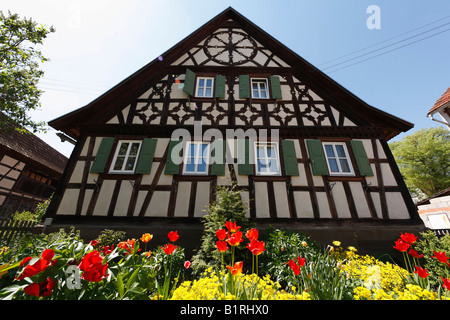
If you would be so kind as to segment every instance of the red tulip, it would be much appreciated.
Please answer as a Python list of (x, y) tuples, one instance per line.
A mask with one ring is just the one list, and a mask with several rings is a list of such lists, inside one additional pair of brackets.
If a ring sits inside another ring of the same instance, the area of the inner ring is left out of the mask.
[(226, 266), (230, 271), (233, 276), (235, 276), (241, 273), (242, 273), (243, 266), (243, 262), (241, 261), (237, 262), (236, 262), (233, 267), (229, 266)]
[(439, 261), (443, 263), (448, 263), (448, 257), (447, 257), (445, 252), (443, 251), (438, 252), (434, 251), (433, 250), (434, 256), (432, 256), (432, 258), (436, 258)]
[(289, 259), (289, 262), (287, 263), (289, 266), (293, 271), (295, 275), (299, 275), (300, 273), (300, 266), (295, 263), (295, 260), (293, 260)]
[(419, 254), (417, 251), (411, 248), (409, 252), (408, 253), (415, 258), (418, 258), (419, 259), (423, 257), (424, 256), (423, 254)]
[(173, 253), (173, 251), (178, 247), (175, 245), (171, 244), (167, 244), (163, 246), (163, 251), (167, 254), (165, 255), (169, 255)]
[(106, 255), (107, 255), (113, 252), (114, 248), (114, 243), (113, 245), (112, 243), (111, 248), (108, 246), (104, 246), (103, 249), (103, 254)]
[(227, 242), (225, 241), (217, 241), (216, 244), (217, 248), (219, 251), (220, 252), (224, 252), (228, 249)]
[(98, 282), (107, 277), (106, 272), (108, 268), (108, 264), (106, 262), (103, 264), (104, 259), (98, 251), (92, 251), (84, 256), (81, 261), (78, 267), (83, 272), (82, 279), (92, 282)]
[(406, 252), (410, 246), (411, 245), (407, 243), (400, 239), (398, 239), (395, 243), (395, 244), (394, 248), (400, 251), (401, 252)]
[(184, 265), (185, 269), (189, 269), (191, 265), (191, 262), (189, 261), (185, 261)]
[(254, 255), (259, 255), (266, 250), (264, 249), (265, 243), (262, 241), (252, 240), (247, 246), (247, 247), (251, 252)]
[(417, 239), (417, 238), (414, 234), (408, 233), (404, 233), (406, 234), (401, 234), (400, 238), (405, 242), (410, 244), (414, 244)]
[(225, 239), (227, 235), (226, 230), (222, 229), (219, 229), (216, 231), (216, 235), (219, 240), (225, 240)]
[(443, 281), (443, 288), (444, 288), (450, 291), (450, 279), (446, 278), (445, 280), (442, 276), (441, 278)]
[[(54, 251), (51, 249), (47, 249), (43, 251), (41, 255), (41, 259), (40, 259), (31, 265), (29, 263), (18, 277), (16, 277), (16, 280), (21, 280), (28, 277), (31, 277), (43, 271), (49, 266), (53, 264), (52, 260), (54, 256)], [(21, 262), (20, 266), (24, 265), (32, 259), (31, 257), (27, 257)]]
[(246, 236), (250, 241), (254, 240), (258, 240), (259, 233), (257, 229), (253, 228), (247, 231)]
[(178, 236), (177, 231), (172, 231), (168, 233), (168, 237), (170, 241), (174, 242), (178, 240), (179, 238), (179, 234)]
[(52, 292), (55, 283), (52, 278), (48, 277), (46, 280), (38, 284), (39, 283), (33, 283), (24, 288), (24, 292), (32, 296), (41, 297), (49, 296)]
[(229, 230), (229, 232), (233, 233), (238, 231), (241, 227), (236, 225), (236, 222), (230, 222), (228, 220), (225, 224), (227, 229)]
[[(135, 248), (134, 249), (136, 242), (134, 238), (132, 240), (128, 239), (127, 241), (123, 241), (118, 244), (118, 247), (127, 251), (129, 251), (125, 253), (125, 255), (132, 254)], [(138, 251), (141, 251), (141, 249), (138, 249)]]
[(298, 258), (299, 267), (303, 267), (305, 265), (306, 259), (307, 258), (301, 258), (299, 255)]
[(230, 236), (227, 240), (227, 241), (231, 246), (235, 246), (239, 245), (239, 243), (243, 242), (242, 236), (242, 232), (241, 231), (237, 231), (237, 232)]
[(421, 278), (425, 278), (430, 274), (426, 271), (428, 270), (418, 266), (415, 266), (416, 270), (414, 273), (418, 274)]

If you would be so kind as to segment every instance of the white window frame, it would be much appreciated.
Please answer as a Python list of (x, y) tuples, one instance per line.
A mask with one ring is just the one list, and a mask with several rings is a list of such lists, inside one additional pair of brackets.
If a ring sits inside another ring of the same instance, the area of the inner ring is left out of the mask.
[[(330, 175), (331, 176), (353, 176), (355, 175), (352, 163), (351, 158), (348, 151), (347, 146), (345, 142), (323, 142), (322, 145)], [(342, 170), (342, 166), (340, 160), (344, 160), (345, 159), (346, 160), (349, 167), (350, 172), (345, 172)], [(333, 148), (333, 150), (335, 157), (329, 157), (327, 153), (326, 146), (330, 144)], [(336, 148), (336, 146), (342, 146), (345, 154), (345, 157), (339, 157)], [(336, 163), (339, 171), (332, 171), (330, 163), (331, 158), (332, 159), (336, 160)]]
[[(183, 175), (208, 175), (209, 171), (210, 155), (210, 143), (203, 141), (188, 141), (185, 146), (185, 151), (183, 167)], [(188, 160), (191, 147), (192, 144), (196, 145), (195, 153), (194, 157), (195, 171), (187, 171)], [(206, 155), (205, 159), (206, 167), (205, 165), (206, 171), (198, 171), (199, 160), (204, 158), (200, 153), (200, 149), (202, 145), (206, 145), (205, 155)]]
[[(142, 141), (136, 140), (121, 140), (119, 141), (118, 141), (114, 156), (111, 164), (110, 171), (108, 172), (112, 173), (131, 174), (135, 171), (139, 156), (142, 145)], [(127, 151), (125, 155), (124, 161), (122, 165), (122, 169), (118, 170), (114, 168), (116, 164), (117, 159), (119, 156), (119, 152), (121, 148), (122, 144), (124, 144), (125, 143), (129, 143), (129, 145)], [(139, 146), (137, 152), (135, 161), (131, 170), (127, 170), (126, 171), (125, 166), (128, 161), (130, 154), (132, 144), (139, 144)]]
[[(214, 77), (197, 77), (196, 82), (196, 97), (205, 98), (212, 98), (214, 95)], [(210, 88), (211, 95), (205, 95), (206, 91), (207, 88)], [(206, 85), (207, 84), (207, 80), (211, 80), (211, 87), (207, 87)], [(204, 86), (200, 87), (200, 80), (204, 80)], [(199, 92), (200, 89), (203, 89), (203, 95), (200, 95)]]
[[(255, 169), (256, 175), (265, 176), (277, 176), (281, 175), (280, 156), (279, 152), (278, 143), (276, 142), (256, 142), (254, 143), (254, 147)], [(264, 156), (260, 159), (264, 159), (266, 163), (270, 160), (276, 160), (277, 170), (276, 172), (272, 171), (261, 171), (259, 170), (258, 161), (259, 160), (258, 155), (258, 147), (262, 147), (260, 146), (264, 146)], [(273, 158), (269, 158), (267, 154), (267, 145), (271, 145), (275, 152), (275, 157)]]
[[(270, 95), (268, 83), (268, 79), (266, 78), (251, 78), (251, 94), (253, 99), (269, 99), (270, 97)], [(255, 82), (257, 85), (257, 87), (258, 97), (256, 97), (255, 98), (253, 86)], [(260, 84), (263, 83), (265, 84), (265, 89), (266, 90), (262, 90)], [(260, 93), (264, 91), (266, 96), (267, 97), (262, 97)]]

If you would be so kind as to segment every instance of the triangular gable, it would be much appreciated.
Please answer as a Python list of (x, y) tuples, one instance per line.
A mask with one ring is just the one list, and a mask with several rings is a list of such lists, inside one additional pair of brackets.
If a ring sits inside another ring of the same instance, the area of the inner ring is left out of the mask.
[[(86, 106), (50, 122), (51, 126), (75, 138), (79, 135), (78, 128), (87, 125), (93, 125), (110, 121), (119, 113), (144, 94), (156, 83), (166, 76), (171, 67), (180, 65), (197, 67), (202, 64), (213, 67), (226, 65), (234, 67), (252, 67), (283, 68), (290, 67), (295, 77), (308, 86), (309, 90), (329, 102), (335, 108), (333, 112), (339, 112), (346, 115), (351, 115), (351, 120), (345, 120), (362, 125), (384, 128), (384, 135), (387, 140), (400, 133), (409, 130), (414, 125), (370, 106), (348, 91), (333, 80), (255, 25), (233, 9), (228, 8), (166, 52)], [(241, 47), (239, 51), (234, 51), (231, 60), (224, 49), (230, 26), (234, 28), (234, 41), (239, 43)], [(254, 53), (247, 45), (256, 43), (258, 50)], [(208, 41), (208, 51), (199, 48)]]

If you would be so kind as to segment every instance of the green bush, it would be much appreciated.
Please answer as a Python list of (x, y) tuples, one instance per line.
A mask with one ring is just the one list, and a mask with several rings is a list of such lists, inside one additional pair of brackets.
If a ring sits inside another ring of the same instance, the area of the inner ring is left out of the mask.
[(434, 254), (434, 252), (438, 252), (443, 251), (450, 254), (450, 236), (448, 233), (440, 238), (438, 238), (432, 230), (420, 233), (421, 237), (417, 242), (415, 246), (416, 250), (424, 255), (423, 259), (419, 259), (423, 262), (423, 267), (426, 268), (431, 275), (430, 280), (431, 284), (435, 286), (438, 284), (437, 280), (441, 277), (448, 278), (448, 266), (438, 261), (437, 259), (431, 258)]

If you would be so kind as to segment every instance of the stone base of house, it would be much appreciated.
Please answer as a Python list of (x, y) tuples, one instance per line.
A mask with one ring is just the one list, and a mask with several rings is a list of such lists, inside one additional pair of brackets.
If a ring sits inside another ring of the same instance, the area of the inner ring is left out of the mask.
[[(324, 246), (331, 245), (334, 240), (340, 241), (343, 247), (353, 246), (357, 249), (359, 254), (369, 254), (378, 257), (385, 255), (386, 258), (398, 256), (398, 252), (393, 247), (395, 242), (402, 233), (412, 233), (418, 236), (426, 229), (423, 223), (420, 219), (412, 221), (400, 221), (360, 220), (356, 222), (352, 220), (307, 220), (299, 219), (295, 220), (279, 219), (257, 219), (253, 221), (261, 234), (272, 228), (290, 232), (295, 232), (307, 235), (313, 240)], [(176, 244), (185, 248), (186, 257), (189, 258), (196, 249), (200, 247), (203, 230), (203, 225), (199, 219), (171, 218), (132, 218), (126, 217), (122, 218), (78, 217), (59, 216), (54, 218), (51, 224), (45, 226), (45, 233), (58, 232), (61, 228), (68, 230), (72, 227), (80, 231), (81, 238), (87, 242), (97, 238), (101, 231), (108, 229), (125, 231), (128, 238), (139, 239), (143, 233), (150, 233), (154, 235), (150, 247), (154, 247), (168, 243), (167, 232), (177, 230), (180, 237)]]

